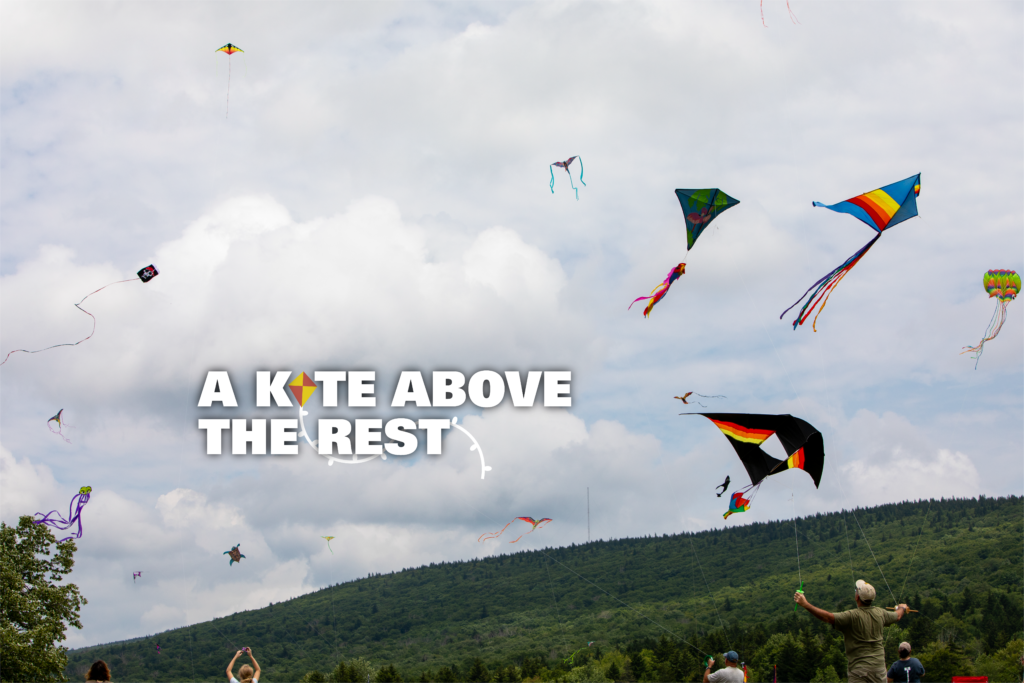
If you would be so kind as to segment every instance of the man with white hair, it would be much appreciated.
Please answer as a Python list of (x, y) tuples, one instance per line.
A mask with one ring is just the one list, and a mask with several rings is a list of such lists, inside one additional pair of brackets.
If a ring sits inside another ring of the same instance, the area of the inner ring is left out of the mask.
[(834, 614), (811, 605), (801, 591), (794, 594), (794, 601), (820, 620), (831, 625), (843, 634), (848, 665), (848, 683), (886, 683), (886, 672), (883, 641), (883, 628), (901, 619), (908, 610), (907, 604), (899, 604), (893, 613), (871, 605), (876, 595), (875, 588), (862, 580), (857, 580), (855, 594), (856, 609)]

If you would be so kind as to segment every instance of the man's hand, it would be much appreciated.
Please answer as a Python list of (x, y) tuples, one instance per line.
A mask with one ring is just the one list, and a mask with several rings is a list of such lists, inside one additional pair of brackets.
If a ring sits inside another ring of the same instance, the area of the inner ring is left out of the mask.
[(794, 601), (802, 607), (806, 608), (808, 604), (806, 597), (802, 591), (795, 592), (793, 597)]
[(900, 619), (906, 615), (909, 610), (908, 604), (899, 604), (897, 607), (897, 613), (898, 611), (897, 618)]

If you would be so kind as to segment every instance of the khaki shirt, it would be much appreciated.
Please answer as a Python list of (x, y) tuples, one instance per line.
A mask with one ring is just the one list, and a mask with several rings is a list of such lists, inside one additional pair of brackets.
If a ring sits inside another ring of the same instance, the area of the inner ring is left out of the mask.
[(885, 670), (883, 639), (883, 627), (898, 621), (897, 612), (890, 612), (877, 607), (858, 606), (854, 609), (834, 614), (835, 620), (833, 628), (843, 634), (849, 670), (860, 669)]

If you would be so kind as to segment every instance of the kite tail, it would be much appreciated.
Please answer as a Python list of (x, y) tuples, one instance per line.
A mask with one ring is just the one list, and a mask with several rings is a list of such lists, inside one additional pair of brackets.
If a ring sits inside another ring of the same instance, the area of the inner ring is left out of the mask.
[(694, 395), (705, 398), (716, 399), (726, 399), (727, 397), (719, 395), (716, 395), (712, 396), (706, 395), (694, 394)]
[(580, 176), (580, 180), (583, 185), (586, 186), (586, 184), (583, 180), (583, 170), (582, 157), (576, 157), (579, 159), (580, 163), (581, 172)]
[(521, 539), (522, 537), (522, 535), (521, 534), (518, 538), (513, 541), (509, 542), (511, 543), (514, 543)]
[(572, 179), (571, 174), (569, 171), (568, 166), (566, 166), (566, 170), (568, 177), (569, 175), (570, 183), (571, 187), (575, 190), (576, 199), (578, 202), (578, 190), (575, 186)]
[(791, 20), (795, 24), (800, 24), (799, 20), (797, 19), (795, 15), (792, 11), (789, 4), (789, 0), (786, 0), (787, 7)]
[(42, 349), (36, 350), (15, 349), (8, 353), (4, 360), (0, 364), (1, 365), (5, 364), (12, 354), (17, 352), (36, 353), (63, 346), (75, 346), (91, 338), (95, 332), (96, 320), (94, 316), (86, 310), (81, 308), (81, 304), (90, 296), (110, 286), (135, 280), (138, 278), (130, 278), (125, 280), (110, 283), (88, 294), (77, 303), (73, 305), (84, 313), (90, 316), (93, 321), (92, 330), (88, 336), (74, 343), (65, 343), (53, 345)]
[(816, 282), (792, 305), (780, 315), (780, 319), (790, 310), (806, 298), (807, 299), (793, 323), (793, 329), (796, 330), (797, 326), (802, 325), (818, 305), (821, 304), (821, 308), (815, 316), (812, 326), (816, 332), (816, 323), (817, 317), (823, 309), (833, 289), (870, 249), (881, 236), (881, 232), (838, 267)]
[(974, 347), (965, 347), (961, 354), (970, 352), (978, 354), (974, 358), (976, 361), (976, 369), (982, 355), (984, 343), (992, 340), (998, 335), (1007, 317), (1006, 308), (1008, 301), (1000, 301), (987, 328), (985, 335), (980, 343)]
[(230, 54), (228, 59), (229, 69), (229, 74), (227, 94), (226, 101), (226, 111), (225, 118), (228, 118), (229, 104), (230, 91), (231, 69), (231, 61)]
[(550, 187), (552, 195), (554, 192), (553, 188), (555, 180), (554, 178), (553, 171), (551, 166), (549, 166), (549, 171), (551, 174)]
[(509, 522), (503, 529), (497, 532), (487, 533), (483, 534), (478, 538), (478, 542), (481, 542), (485, 540), (490, 540), (499, 537), (513, 522)]

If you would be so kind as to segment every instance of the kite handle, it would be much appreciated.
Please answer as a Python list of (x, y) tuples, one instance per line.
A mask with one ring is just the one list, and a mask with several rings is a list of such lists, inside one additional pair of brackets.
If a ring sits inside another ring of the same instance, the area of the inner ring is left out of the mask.
[[(798, 588), (796, 592), (802, 595), (805, 592), (802, 590), (803, 586), (803, 582), (801, 580), (800, 585), (800, 587)], [(798, 611), (797, 608), (798, 606), (795, 602), (794, 607), (794, 612)]]

